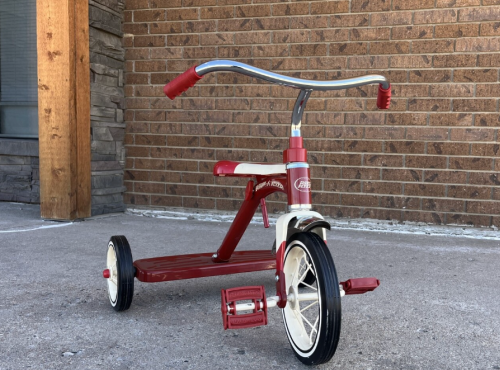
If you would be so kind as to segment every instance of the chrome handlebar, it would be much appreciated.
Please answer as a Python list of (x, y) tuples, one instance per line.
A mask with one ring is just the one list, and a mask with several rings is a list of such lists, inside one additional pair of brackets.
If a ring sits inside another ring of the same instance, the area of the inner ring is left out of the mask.
[(332, 81), (320, 81), (300, 79), (287, 76), (257, 68), (240, 62), (225, 60), (214, 60), (191, 68), (168, 83), (164, 88), (165, 94), (172, 100), (183, 92), (192, 87), (206, 74), (213, 72), (234, 72), (260, 79), (273, 83), (299, 89), (300, 91), (292, 113), (292, 118), (291, 137), (300, 136), (302, 116), (308, 99), (313, 91), (323, 91), (347, 89), (375, 83), (379, 84), (377, 103), (378, 108), (383, 109), (388, 109), (390, 104), (391, 94), (390, 83), (384, 76), (378, 75), (369, 75)]
[(369, 75), (332, 81), (320, 81), (295, 78), (268, 71), (239, 62), (227, 60), (213, 60), (200, 65), (195, 68), (195, 72), (200, 76), (204, 75), (211, 72), (220, 72), (225, 71), (230, 72), (234, 72), (261, 79), (272, 83), (291, 87), (303, 90), (315, 90), (319, 91), (338, 90), (357, 87), (369, 84), (380, 83), (383, 89), (389, 89), (389, 82), (384, 76), (378, 75)]

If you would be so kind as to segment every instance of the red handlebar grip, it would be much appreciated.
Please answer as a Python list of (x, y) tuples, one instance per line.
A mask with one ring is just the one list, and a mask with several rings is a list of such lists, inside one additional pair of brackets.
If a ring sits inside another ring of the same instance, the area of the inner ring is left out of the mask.
[(198, 75), (195, 70), (196, 66), (194, 66), (189, 69), (180, 75), (175, 78), (164, 86), (164, 92), (166, 96), (173, 100), (178, 96), (187, 90), (195, 85), (203, 76)]
[(381, 84), (379, 84), (378, 94), (377, 101), (377, 107), (380, 109), (389, 109), (390, 104), (391, 100), (391, 89), (390, 84), (387, 89), (383, 89)]

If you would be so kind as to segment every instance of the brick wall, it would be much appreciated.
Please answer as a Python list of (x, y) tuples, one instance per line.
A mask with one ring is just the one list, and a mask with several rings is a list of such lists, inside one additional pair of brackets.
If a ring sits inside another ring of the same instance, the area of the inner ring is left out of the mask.
[[(482, 226), (500, 225), (499, 73), (500, 61), (500, 0), (420, 0), (282, 1), (260, 0), (126, 0), (124, 18), (126, 65), (127, 132), (125, 139), (127, 153), (125, 177), (127, 204), (155, 207), (179, 207), (234, 210), (243, 196), (246, 180), (212, 177), (213, 164), (219, 160), (281, 162), (281, 150), (286, 147), (292, 108), (297, 92), (291, 89), (260, 83), (247, 77), (227, 73), (207, 76), (195, 87), (173, 102), (163, 96), (162, 85), (191, 66), (212, 59), (234, 59), (262, 68), (297, 77), (312, 79), (337, 79), (373, 73), (385, 74), (393, 83), (393, 102), (389, 112), (378, 112), (375, 105), (376, 86), (324, 93), (315, 92), (308, 103), (303, 131), (312, 169), (315, 208), (324, 214), (336, 217), (361, 217)], [(268, 201), (270, 211), (284, 211), (284, 197), (272, 196)]]

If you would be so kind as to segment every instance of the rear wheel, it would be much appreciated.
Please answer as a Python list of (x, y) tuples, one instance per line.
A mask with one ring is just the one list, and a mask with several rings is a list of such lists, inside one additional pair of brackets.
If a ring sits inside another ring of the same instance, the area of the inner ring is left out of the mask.
[[(341, 299), (338, 280), (333, 260), (329, 251), (323, 240), (316, 234), (308, 232), (301, 232), (291, 236), (285, 251), (284, 264), (284, 270), (287, 292), (289, 298), (286, 307), (282, 310), (286, 332), (293, 351), (300, 361), (308, 365), (316, 365), (324, 363), (330, 360), (336, 351), (340, 334), (341, 322)], [(311, 273), (315, 278), (306, 278)]]
[(108, 289), (108, 297), (113, 308), (117, 311), (122, 311), (126, 310), (130, 307), (133, 297), (134, 285), (135, 269), (133, 265), (132, 253), (128, 242), (125, 236), (112, 236), (108, 244), (107, 255), (107, 268), (109, 271), (109, 278), (107, 279)]

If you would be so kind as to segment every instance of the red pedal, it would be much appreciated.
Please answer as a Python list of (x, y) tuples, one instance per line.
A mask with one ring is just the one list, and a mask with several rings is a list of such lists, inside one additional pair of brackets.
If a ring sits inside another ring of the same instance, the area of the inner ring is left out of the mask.
[[(265, 294), (265, 290), (263, 286), (247, 286), (249, 287), (230, 288), (232, 289), (221, 290), (221, 307), (224, 329), (241, 329), (267, 325), (267, 303)], [(248, 308), (239, 309), (244, 311), (252, 310), (252, 313), (244, 314), (237, 314), (237, 309), (238, 301), (246, 301), (251, 300), (252, 302), (248, 304)]]
[(339, 283), (343, 286), (344, 291), (346, 295), (358, 294), (362, 294), (371, 291), (375, 290), (380, 284), (380, 280), (373, 278), (356, 278), (354, 279), (350, 279), (344, 282)]

